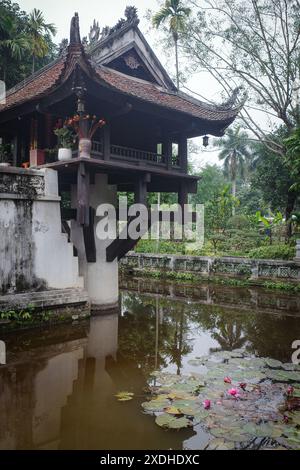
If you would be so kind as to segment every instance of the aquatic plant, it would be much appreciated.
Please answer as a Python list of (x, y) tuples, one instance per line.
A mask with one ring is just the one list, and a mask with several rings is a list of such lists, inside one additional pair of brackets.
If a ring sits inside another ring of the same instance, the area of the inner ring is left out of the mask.
[[(157, 371), (152, 374), (155, 386), (150, 382), (152, 394), (151, 400), (142, 404), (144, 411), (156, 415), (155, 421), (157, 425), (167, 429), (179, 429), (200, 425), (208, 436), (208, 442), (201, 448), (216, 449), (246, 449), (257, 448), (300, 449), (300, 365), (285, 363), (269, 358), (249, 356), (242, 350), (217, 352), (211, 355), (189, 360), (189, 364), (196, 368), (201, 366), (201, 374), (195, 372), (190, 375), (178, 375)], [(232, 388), (228, 389), (228, 383), (232, 383)], [(230, 378), (231, 382), (224, 380)]]

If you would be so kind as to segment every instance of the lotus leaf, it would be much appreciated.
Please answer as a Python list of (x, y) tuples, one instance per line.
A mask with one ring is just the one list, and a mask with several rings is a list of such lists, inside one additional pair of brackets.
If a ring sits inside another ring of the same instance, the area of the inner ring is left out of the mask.
[(191, 425), (190, 421), (184, 417), (180, 418), (175, 418), (174, 416), (167, 414), (164, 414), (157, 416), (155, 421), (158, 426), (162, 427), (166, 427), (172, 429), (178, 429), (185, 428)]
[(281, 361), (276, 360), (269, 358), (268, 357), (265, 361), (267, 366), (273, 369), (283, 368), (282, 367), (283, 365)]
[(167, 400), (159, 400), (155, 399), (147, 402), (142, 403), (142, 406), (145, 411), (154, 412), (158, 412), (163, 411), (166, 407), (170, 406), (170, 402)]
[(128, 401), (132, 400), (134, 396), (134, 393), (128, 392), (119, 392), (114, 396), (118, 399), (117, 400), (121, 402)]

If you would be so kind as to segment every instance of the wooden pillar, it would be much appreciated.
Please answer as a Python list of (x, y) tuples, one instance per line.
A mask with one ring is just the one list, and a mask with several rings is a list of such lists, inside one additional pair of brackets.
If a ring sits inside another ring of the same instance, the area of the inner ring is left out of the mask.
[(147, 205), (147, 185), (151, 180), (151, 175), (148, 173), (141, 175), (138, 179), (135, 184), (135, 203), (143, 204)]
[(165, 162), (168, 170), (169, 169), (170, 169), (172, 165), (172, 141), (170, 137), (166, 135), (164, 138), (162, 152), (165, 157)]
[(89, 172), (84, 162), (81, 162), (78, 167), (77, 176), (77, 221), (79, 225), (88, 227), (90, 223), (89, 198)]
[(111, 146), (110, 137), (110, 124), (106, 124), (103, 128), (103, 156), (104, 160), (110, 160), (110, 144)]
[(187, 188), (185, 182), (181, 182), (178, 194), (178, 204), (181, 206), (182, 210), (183, 215), (184, 213), (184, 205), (187, 204), (188, 204), (188, 193)]
[(52, 147), (54, 131), (53, 133), (53, 119), (51, 114), (50, 113), (46, 113), (48, 114), (45, 114), (45, 148), (49, 149)]
[(185, 135), (181, 135), (179, 140), (178, 147), (179, 159), (180, 163), (180, 167), (186, 174), (188, 170), (188, 155), (187, 138)]

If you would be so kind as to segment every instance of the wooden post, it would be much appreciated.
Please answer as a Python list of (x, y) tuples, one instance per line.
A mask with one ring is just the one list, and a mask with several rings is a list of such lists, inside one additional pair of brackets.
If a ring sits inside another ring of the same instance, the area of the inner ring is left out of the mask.
[(106, 124), (103, 128), (103, 156), (104, 160), (110, 160), (110, 144), (111, 146), (110, 137), (110, 124)]
[(164, 138), (163, 143), (163, 148), (162, 152), (165, 157), (165, 162), (168, 170), (171, 168), (172, 164), (172, 141), (170, 137), (166, 135)]
[(178, 151), (179, 155), (180, 167), (186, 174), (188, 170), (188, 155), (187, 138), (185, 135), (181, 135), (179, 141)]
[(184, 182), (181, 182), (178, 194), (178, 203), (181, 207), (183, 215), (184, 213), (184, 205), (187, 204), (188, 204), (188, 193), (186, 185)]
[(81, 162), (78, 167), (77, 178), (77, 221), (79, 225), (85, 226), (89, 226), (90, 222), (89, 205), (89, 173), (86, 167), (84, 162)]
[(138, 178), (137, 182), (135, 184), (135, 203), (143, 204), (147, 205), (147, 185), (151, 180), (151, 174), (147, 173)]

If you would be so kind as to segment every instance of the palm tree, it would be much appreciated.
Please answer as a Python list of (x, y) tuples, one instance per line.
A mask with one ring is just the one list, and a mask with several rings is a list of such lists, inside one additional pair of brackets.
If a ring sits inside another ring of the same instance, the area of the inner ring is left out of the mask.
[(35, 68), (35, 61), (37, 57), (45, 57), (49, 51), (49, 47), (45, 36), (46, 34), (50, 35), (56, 35), (56, 27), (51, 23), (46, 23), (42, 11), (35, 8), (29, 15), (28, 30), (31, 45), (32, 57), (32, 71), (34, 74)]
[[(226, 133), (225, 137), (216, 141), (214, 145), (222, 149), (218, 156), (220, 160), (224, 161), (224, 169), (225, 175), (229, 177), (232, 185), (232, 196), (236, 198), (236, 188), (237, 176), (244, 177), (247, 162), (251, 157), (251, 153), (249, 143), (249, 138), (247, 133), (241, 130), (239, 126), (235, 128), (229, 128)], [(233, 216), (235, 213), (235, 207), (233, 207), (232, 214)]]
[(173, 36), (175, 47), (176, 73), (177, 88), (179, 89), (179, 70), (178, 49), (178, 45), (179, 33), (183, 31), (185, 27), (185, 23), (187, 18), (191, 13), (191, 9), (183, 6), (182, 0), (166, 0), (164, 6), (152, 17), (153, 25), (157, 28), (162, 24), (169, 20), (169, 30)]
[(5, 9), (0, 6), (0, 48), (1, 66), (3, 73), (2, 77), (5, 83), (6, 81), (7, 71), (7, 67), (11, 59), (15, 59), (20, 61), (25, 53), (28, 49), (29, 45), (28, 41), (28, 37), (23, 33), (19, 32), (17, 23), (13, 17), (9, 15)]

